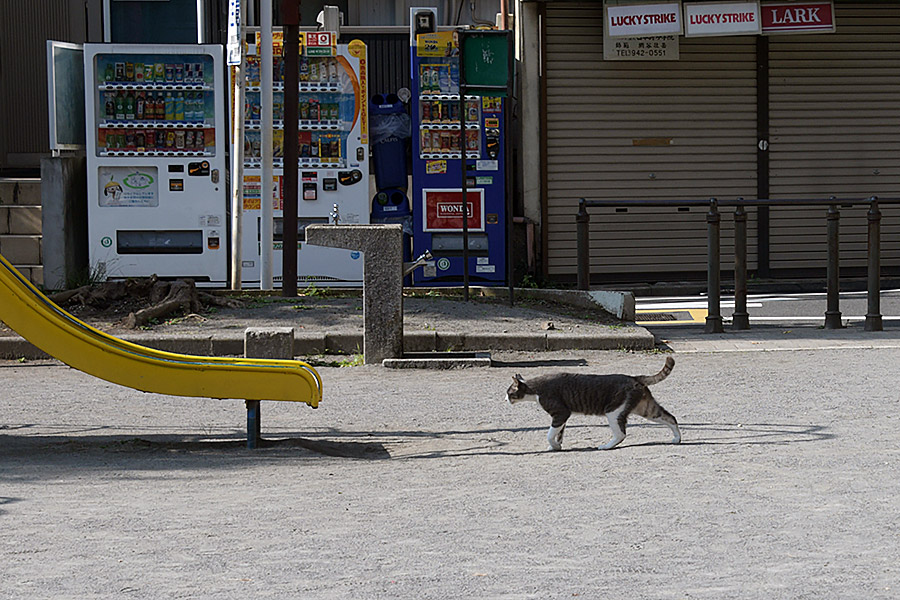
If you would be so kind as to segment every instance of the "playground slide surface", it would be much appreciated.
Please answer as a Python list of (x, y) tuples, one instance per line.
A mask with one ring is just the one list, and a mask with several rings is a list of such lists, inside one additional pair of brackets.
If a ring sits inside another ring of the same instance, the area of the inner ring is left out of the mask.
[(57, 306), (21, 275), (4, 257), (0, 254), (0, 320), (38, 348), (75, 369), (110, 382), (147, 392), (181, 396), (305, 402), (315, 409), (322, 398), (322, 382), (316, 370), (302, 361), (191, 356), (161, 351), (138, 345), (107, 334), (84, 323)]

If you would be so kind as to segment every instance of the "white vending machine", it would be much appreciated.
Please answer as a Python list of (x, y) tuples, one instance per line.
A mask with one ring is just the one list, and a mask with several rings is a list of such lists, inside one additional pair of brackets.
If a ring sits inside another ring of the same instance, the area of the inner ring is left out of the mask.
[[(369, 224), (369, 147), (366, 45), (358, 40), (339, 46), (332, 32), (306, 32), (301, 34), (301, 55), (299, 59), (299, 90), (298, 257), (297, 261), (298, 287), (362, 286), (363, 277), (363, 255), (357, 251), (308, 245), (304, 242), (306, 225), (328, 223), (335, 207), (341, 224)], [(261, 203), (264, 197), (261, 177), (260, 68), (258, 32), (257, 43), (249, 48), (246, 71), (242, 259), (242, 280), (245, 287), (260, 286), (261, 226)], [(274, 39), (273, 146), (273, 176), (271, 200), (273, 204), (273, 283), (277, 288), (282, 286), (283, 216), (284, 80), (281, 35), (276, 31)]]
[(104, 278), (144, 277), (155, 274), (161, 278), (192, 278), (200, 286), (225, 286), (228, 273), (226, 219), (228, 192), (226, 178), (226, 148), (222, 48), (214, 45), (184, 45), (150, 46), (103, 44), (84, 45), (87, 143), (89, 260), (92, 272)]

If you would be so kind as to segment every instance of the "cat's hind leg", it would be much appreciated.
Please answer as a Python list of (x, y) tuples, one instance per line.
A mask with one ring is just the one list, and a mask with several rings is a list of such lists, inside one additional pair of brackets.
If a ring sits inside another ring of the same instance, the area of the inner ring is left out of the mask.
[(644, 399), (637, 405), (634, 412), (647, 419), (655, 423), (663, 424), (669, 427), (673, 434), (672, 444), (679, 444), (681, 441), (681, 433), (676, 418), (661, 406), (648, 392)]
[(608, 450), (614, 448), (626, 438), (626, 425), (629, 412), (627, 403), (622, 403), (624, 404), (606, 414), (613, 437), (609, 442), (599, 447), (600, 450)]

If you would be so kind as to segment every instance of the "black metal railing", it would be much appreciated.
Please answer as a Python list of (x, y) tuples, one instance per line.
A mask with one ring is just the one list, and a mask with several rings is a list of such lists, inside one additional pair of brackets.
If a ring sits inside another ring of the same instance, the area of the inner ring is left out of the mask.
[(747, 207), (776, 207), (825, 206), (827, 225), (827, 261), (826, 276), (827, 300), (824, 325), (826, 329), (837, 329), (842, 327), (839, 305), (839, 207), (868, 205), (867, 220), (868, 227), (867, 250), (867, 311), (864, 327), (866, 331), (881, 331), (883, 327), (880, 311), (880, 236), (881, 212), (878, 204), (900, 204), (900, 198), (872, 198), (841, 199), (833, 197), (826, 199), (747, 199), (719, 200), (715, 198), (678, 200), (672, 199), (642, 200), (593, 200), (579, 199), (579, 209), (576, 217), (577, 239), (577, 289), (588, 290), (590, 283), (590, 239), (589, 234), (590, 216), (586, 209), (593, 207), (678, 207), (707, 206), (707, 279), (708, 311), (705, 327), (706, 333), (719, 333), (724, 331), (721, 309), (721, 274), (720, 235), (721, 217), (719, 207), (734, 207), (734, 250), (735, 306), (732, 318), (732, 329), (745, 330), (750, 328), (747, 306)]

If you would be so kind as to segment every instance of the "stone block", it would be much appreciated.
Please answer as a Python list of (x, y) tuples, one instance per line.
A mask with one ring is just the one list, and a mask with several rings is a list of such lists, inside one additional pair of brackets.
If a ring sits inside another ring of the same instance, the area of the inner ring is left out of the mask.
[(14, 206), (8, 208), (8, 233), (15, 235), (42, 235), (41, 206)]
[(359, 334), (350, 333), (346, 334), (325, 334), (325, 352), (329, 353), (354, 354), (363, 352), (364, 346), (364, 336)]
[(249, 358), (274, 359), (292, 359), (294, 355), (294, 329), (289, 327), (253, 327), (245, 329), (244, 357)]
[(546, 335), (540, 335), (509, 333), (494, 333), (490, 334), (466, 334), (464, 347), (467, 351), (490, 350), (533, 351), (542, 351), (547, 349)]
[(4, 235), (9, 233), (9, 207), (4, 206), (0, 206), (0, 235)]
[(436, 331), (418, 331), (416, 332), (406, 332), (404, 335), (403, 348), (404, 352), (433, 352), (438, 349), (436, 343), (437, 337)]
[(41, 236), (24, 236), (0, 235), (0, 252), (12, 265), (41, 265)]
[(294, 348), (295, 356), (308, 356), (324, 354), (326, 349), (326, 343), (325, 336), (320, 334), (314, 334), (304, 333), (295, 335)]
[(41, 206), (41, 180), (37, 179), (27, 179), (25, 180), (12, 180), (0, 181), (0, 205), (20, 205)]

